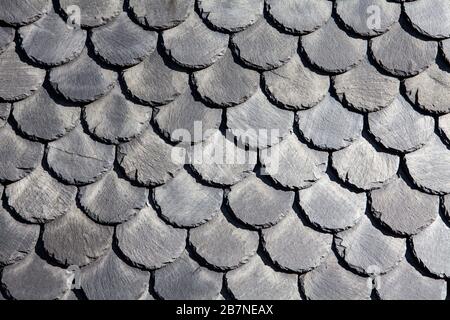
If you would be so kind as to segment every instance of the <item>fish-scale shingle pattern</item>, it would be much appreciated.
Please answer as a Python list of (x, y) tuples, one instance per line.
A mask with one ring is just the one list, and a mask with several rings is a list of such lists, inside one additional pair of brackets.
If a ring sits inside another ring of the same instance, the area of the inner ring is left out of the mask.
[[(0, 271), (1, 297), (19, 299), (223, 299), (445, 299), (450, 272), (450, 23), (450, 3), (446, 0), (333, 0), (152, 0), (54, 0), (4, 0), (0, 2)], [(69, 284), (76, 265), (81, 287), (75, 295)], [(380, 276), (378, 288), (367, 287), (372, 275)], [(261, 129), (277, 132), (269, 137), (254, 133)], [(243, 159), (226, 162), (238, 152)]]

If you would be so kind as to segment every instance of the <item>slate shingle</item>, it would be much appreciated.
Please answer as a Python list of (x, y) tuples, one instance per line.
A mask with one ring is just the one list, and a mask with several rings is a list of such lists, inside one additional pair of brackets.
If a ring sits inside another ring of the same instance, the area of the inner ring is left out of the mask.
[(429, 2), (423, 0), (420, 0), (405, 4), (405, 11), (413, 27), (422, 34), (429, 37), (438, 39), (450, 37), (450, 4), (444, 0), (438, 0), (433, 2), (433, 5), (429, 6)]
[(14, 39), (15, 34), (15, 30), (14, 28), (6, 27), (0, 27), (0, 54), (4, 52), (3, 51), (7, 49), (9, 45)]
[(29, 24), (37, 20), (45, 14), (49, 10), (50, 4), (50, 0), (25, 0), (21, 1), (13, 0), (3, 0), (0, 6), (0, 21), (13, 26), (20, 26), (24, 25)]
[(122, 10), (123, 4), (123, 0), (59, 0), (59, 5), (66, 15), (70, 17), (80, 14), (80, 22), (82, 27), (97, 27), (105, 24), (109, 22), (119, 15)]

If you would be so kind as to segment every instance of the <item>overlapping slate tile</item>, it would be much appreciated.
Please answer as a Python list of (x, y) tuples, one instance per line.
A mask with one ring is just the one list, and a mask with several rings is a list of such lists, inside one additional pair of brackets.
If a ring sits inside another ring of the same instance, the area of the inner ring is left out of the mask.
[(164, 299), (171, 300), (211, 300), (216, 298), (219, 294), (222, 288), (222, 274), (200, 266), (196, 261), (189, 257), (186, 250), (176, 261), (161, 269), (155, 271), (154, 289), (157, 294)]
[(38, 239), (40, 230), (39, 226), (25, 224), (16, 220), (2, 207), (0, 207), (0, 239), (3, 239), (0, 243), (0, 266), (12, 264), (25, 258), (34, 248)]
[(193, 13), (194, 0), (175, 0), (171, 1), (161, 0), (150, 1), (142, 0), (129, 0), (129, 7), (132, 15), (138, 23), (145, 27), (160, 30), (172, 28), (186, 20), (189, 15)]
[(39, 165), (32, 173), (21, 180), (7, 186), (5, 193), (8, 205), (13, 208), (16, 213), (23, 219), (31, 223), (46, 223), (66, 214), (70, 208), (75, 202), (75, 198), (77, 191), (76, 187), (60, 183), (59, 181), (54, 178)]
[(314, 225), (323, 230), (331, 232), (340, 231), (353, 227), (360, 219), (364, 213), (366, 208), (366, 197), (364, 193), (355, 193), (341, 186), (337, 182), (331, 181), (327, 174), (325, 175), (311, 187), (299, 191), (299, 202), (300, 206), (306, 215), (308, 220)]
[(404, 83), (406, 89), (406, 93), (410, 101), (427, 112), (441, 114), (450, 112), (450, 107), (448, 103), (450, 84), (450, 68), (447, 66), (440, 66), (434, 63), (432, 66), (422, 73), (412, 78), (406, 79)]
[(196, 227), (210, 220), (215, 216), (220, 213), (223, 197), (223, 193), (222, 189), (205, 186), (199, 183), (186, 171), (182, 170), (170, 181), (164, 185), (154, 189), (154, 200), (160, 211), (163, 218), (175, 226), (184, 227)]
[(396, 21), (397, 23), (401, 10), (401, 6), (397, 4), (388, 2), (384, 0), (338, 0), (336, 3), (336, 12), (347, 28), (363, 36), (373, 36), (385, 33)]
[(448, 39), (441, 41), (441, 46), (440, 46), (444, 57), (446, 62), (449, 63), (450, 63), (450, 40)]
[(447, 222), (445, 222), (440, 218), (438, 218), (428, 227), (423, 231), (412, 238), (413, 254), (429, 272), (439, 277), (448, 277), (450, 273), (450, 264), (449, 260), (450, 256), (450, 229)]
[(47, 157), (46, 159), (51, 170), (58, 178), (70, 184), (84, 184), (91, 183), (97, 180), (107, 171), (112, 168), (114, 160), (115, 152), (114, 146), (104, 144), (94, 140), (90, 136), (83, 132), (83, 128), (79, 125), (67, 135), (56, 141), (49, 143), (47, 149)]
[(193, 96), (189, 90), (171, 103), (158, 109), (157, 113), (153, 119), (160, 132), (167, 138), (174, 142), (182, 142), (186, 144), (202, 142), (207, 139), (215, 130), (219, 129), (222, 119), (222, 110), (205, 106), (205, 104)]
[(296, 34), (305, 34), (316, 30), (326, 23), (331, 16), (332, 10), (332, 2), (325, 0), (289, 0), (287, 1), (265, 0), (267, 12), (278, 26), (288, 32)]
[(364, 138), (360, 138), (347, 148), (333, 153), (332, 158), (332, 166), (337, 172), (340, 179), (346, 183), (364, 190), (371, 190), (379, 188), (385, 183), (390, 181), (394, 177), (398, 170), (399, 164), (399, 157), (388, 153), (377, 151), (371, 143)]
[(9, 125), (6, 125), (0, 129), (0, 181), (13, 182), (22, 179), (34, 170), (41, 161), (45, 147), (39, 143), (27, 140), (17, 135)]
[(86, 103), (94, 101), (105, 95), (114, 87), (117, 76), (113, 71), (101, 68), (88, 54), (87, 49), (84, 49), (80, 56), (76, 59), (64, 65), (52, 69), (49, 74), (49, 82), (55, 91), (67, 100), (75, 102), (79, 102)]
[(360, 39), (351, 37), (337, 25), (333, 19), (329, 19), (327, 23), (318, 30), (302, 37), (301, 42), (302, 48), (305, 53), (308, 60), (316, 67), (324, 71), (334, 73), (339, 73), (344, 72), (350, 69), (363, 59), (366, 51), (366, 42)]
[(277, 184), (290, 189), (303, 189), (309, 187), (323, 175), (326, 169), (328, 161), (328, 154), (324, 152), (314, 150), (309, 148), (304, 144), (300, 142), (295, 134), (291, 135), (278, 144), (266, 150), (260, 151), (260, 159), (264, 170)]
[(262, 228), (269, 227), (276, 224), (286, 215), (291, 211), (294, 199), (294, 192), (281, 190), (277, 190), (273, 188), (254, 175), (251, 175), (232, 187), (230, 192), (227, 197), (229, 207), (237, 218), (246, 224), (258, 228)]
[(307, 110), (298, 112), (298, 124), (300, 132), (305, 139), (319, 149), (328, 150), (338, 150), (348, 146), (360, 137), (363, 127), (363, 116), (345, 109), (336, 99), (328, 95), (315, 107)]
[(0, 103), (0, 128), (4, 126), (7, 122), (10, 115), (11, 109), (11, 104), (7, 103)]
[(162, 37), (164, 46), (167, 54), (178, 64), (184, 67), (196, 69), (206, 68), (214, 63), (224, 55), (227, 49), (229, 39), (229, 35), (214, 31), (208, 28), (197, 14), (191, 14), (185, 22), (174, 28), (164, 31)]
[(159, 218), (154, 210), (150, 207), (146, 207), (137, 214), (137, 216), (129, 221), (118, 226), (116, 230), (116, 236), (120, 250), (128, 257), (133, 264), (140, 267), (148, 269), (156, 269), (174, 261), (182, 254), (185, 247), (187, 234), (186, 230), (172, 227), (168, 225)]
[[(234, 269), (246, 263), (250, 258), (256, 254), (259, 241), (259, 237), (257, 232), (244, 229), (236, 226), (229, 222), (223, 214), (220, 214), (209, 222), (190, 231), (189, 242), (197, 254), (205, 260), (208, 264), (217, 269), (222, 270), (227, 270)], [(221, 254), (216, 253), (221, 252)]]
[(197, 4), (202, 18), (213, 27), (224, 32), (236, 32), (241, 31), (252, 25), (262, 17), (264, 2), (263, 0), (231, 0), (227, 1), (205, 0), (197, 0)]
[(27, 137), (32, 140), (41, 140), (50, 141), (55, 140), (65, 135), (76, 127), (79, 122), (81, 111), (80, 107), (70, 106), (50, 96), (47, 90), (41, 88), (32, 96), (24, 100), (14, 103), (12, 115), (17, 125), (18, 130)]
[(45, 74), (45, 70), (34, 67), (22, 61), (16, 51), (16, 47), (15, 43), (11, 43), (0, 56), (0, 99), (11, 102), (21, 100), (32, 95), (35, 91), (39, 89), (44, 80)]
[(337, 95), (341, 101), (350, 107), (358, 111), (367, 112), (371, 112), (380, 110), (386, 107), (392, 103), (398, 94), (400, 87), (400, 81), (396, 78), (385, 75), (381, 73), (365, 59), (357, 66), (344, 74), (338, 75), (333, 79), (333, 85)]
[(450, 193), (450, 152), (448, 149), (437, 136), (433, 136), (430, 140), (424, 147), (405, 156), (406, 167), (414, 182), (420, 189), (433, 194), (446, 194)]
[(121, 13), (113, 22), (99, 28), (95, 28), (92, 32), (91, 39), (96, 53), (101, 59), (107, 63), (115, 66), (124, 67), (136, 65), (142, 61), (156, 49), (157, 41), (157, 33), (152, 31), (146, 31), (129, 19), (127, 13)]
[(434, 61), (437, 54), (438, 44), (433, 41), (425, 41), (407, 32), (399, 22), (392, 26), (390, 30), (384, 34), (371, 40), (370, 46), (373, 57), (382, 68), (393, 75), (402, 77), (407, 76), (413, 76), (418, 74), (428, 68)]
[(402, 235), (412, 235), (421, 231), (427, 227), (435, 220), (438, 215), (439, 209), (439, 197), (427, 194), (411, 188), (403, 179), (399, 178), (380, 189), (371, 192), (371, 208), (374, 214), (383, 224), (396, 233)]
[(205, 182), (217, 185), (221, 185), (230, 186), (242, 180), (250, 173), (254, 170), (257, 160), (257, 155), (255, 151), (251, 150), (246, 150), (241, 146), (236, 146), (230, 138), (223, 135), (220, 131), (216, 131), (213, 135), (204, 142), (194, 146), (191, 152), (191, 167)]
[(20, 26), (24, 25), (29, 24), (37, 20), (45, 14), (48, 10), (50, 6), (50, 1), (46, 0), (26, 0), (22, 1), (12, 0), (5, 0), (1, 2), (0, 11), (0, 21), (13, 26)]
[(123, 77), (126, 84), (127, 92), (142, 103), (152, 106), (168, 104), (174, 100), (184, 92), (188, 87), (188, 74), (178, 71), (166, 65), (162, 57), (155, 51), (141, 63), (123, 72)]
[(256, 255), (246, 264), (238, 269), (228, 272), (226, 276), (226, 280), (227, 286), (234, 298), (240, 300), (300, 300), (300, 295), (297, 283), (297, 275), (279, 272), (264, 264), (260, 257)]
[(366, 216), (363, 216), (358, 225), (350, 229), (337, 234), (335, 238), (335, 245), (340, 255), (352, 269), (364, 274), (373, 274), (377, 275), (386, 273), (398, 265), (404, 256), (406, 249), (406, 243), (404, 239), (398, 238), (383, 234), (382, 231), (378, 230)]
[(4, 50), (6, 50), (10, 44), (14, 39), (15, 34), (15, 30), (14, 28), (6, 27), (0, 27), (0, 54), (4, 52)]
[(82, 27), (96, 27), (108, 23), (121, 13), (123, 5), (123, 0), (59, 0), (59, 5), (68, 17), (75, 15), (80, 14), (80, 22)]
[(439, 39), (450, 37), (450, 2), (443, 0), (434, 1), (432, 6), (429, 2), (422, 0), (417, 1), (405, 4), (405, 11), (413, 27), (422, 34), (429, 37)]
[(136, 104), (126, 99), (117, 85), (108, 95), (86, 106), (84, 110), (84, 120), (86, 121), (89, 132), (103, 142), (116, 144), (129, 141), (135, 138), (142, 133), (149, 124), (152, 111), (150, 108)]
[(373, 288), (367, 284), (369, 283), (368, 279), (355, 274), (354, 273), (343, 268), (338, 262), (334, 254), (330, 254), (325, 262), (324, 262), (318, 267), (300, 278), (303, 291), (307, 299), (314, 300), (370, 300), (370, 295)]
[(256, 69), (269, 70), (279, 67), (288, 61), (296, 53), (298, 45), (298, 38), (288, 34), (282, 33), (272, 26), (264, 19), (260, 20), (245, 30), (232, 36), (231, 40), (231, 44), (235, 53), (244, 64)]
[(127, 143), (122, 144), (118, 147), (117, 154), (117, 159), (118, 163), (128, 178), (133, 181), (146, 186), (160, 185), (166, 182), (173, 177), (176, 172), (181, 168), (182, 164), (176, 161), (173, 156), (174, 148), (168, 144), (161, 138), (149, 127), (137, 138)]
[(304, 225), (298, 216), (292, 211), (280, 222), (277, 225), (263, 231), (263, 244), (271, 259), (276, 265), (285, 270), (303, 273), (311, 270), (319, 266), (330, 253), (333, 239), (332, 235), (318, 232)]
[(253, 148), (265, 148), (277, 143), (292, 132), (292, 125), (294, 121), (294, 113), (290, 111), (280, 109), (272, 104), (263, 93), (260, 89), (248, 101), (238, 106), (226, 109), (227, 127), (240, 142)]
[(80, 276), (80, 283), (83, 291), (88, 299), (93, 300), (136, 300), (148, 290), (150, 277), (150, 273), (130, 266), (123, 262), (111, 249), (105, 256), (98, 261), (82, 269)]
[(78, 197), (82, 207), (89, 216), (94, 220), (100, 223), (109, 224), (114, 224), (121, 223), (128, 220), (139, 212), (145, 205), (147, 201), (148, 191), (144, 188), (142, 188), (131, 185), (129, 181), (119, 177), (116, 172), (111, 171), (106, 174), (98, 181), (92, 184), (80, 188)]
[(35, 253), (32, 253), (22, 261), (13, 265), (4, 268), (1, 281), (7, 295), (18, 300), (50, 300), (61, 299), (70, 289), (70, 279), (74, 276), (69, 272), (61, 268), (53, 266), (48, 263)]
[(74, 204), (64, 216), (44, 225), (44, 231), (42, 237), (45, 250), (51, 257), (60, 263), (68, 266), (72, 265), (83, 266), (88, 264), (94, 261), (104, 254), (110, 248), (112, 241), (113, 228), (98, 224), (91, 220), (79, 209)]
[(67, 63), (79, 56), (84, 49), (87, 35), (86, 31), (79, 28), (75, 28), (68, 26), (64, 20), (55, 12), (51, 12), (33, 24), (19, 29), (20, 43), (21, 48), (25, 51), (26, 55), (34, 62), (39, 64), (43, 64), (47, 66), (55, 66)]
[(237, 105), (247, 101), (257, 91), (260, 79), (259, 75), (256, 71), (245, 68), (236, 63), (230, 50), (228, 50), (220, 60), (208, 68), (194, 73), (192, 79), (194, 86), (201, 97), (205, 101), (219, 107), (228, 107)]
[(369, 130), (374, 136), (376, 140), (384, 146), (402, 152), (409, 152), (417, 150), (427, 142), (433, 134), (435, 125), (433, 117), (425, 116), (415, 111), (411, 105), (400, 95), (399, 95), (390, 106), (380, 111), (369, 114), (368, 118)]
[(438, 122), (439, 130), (441, 135), (447, 144), (450, 144), (450, 114), (449, 114), (439, 117)]
[(305, 66), (298, 55), (294, 55), (289, 62), (277, 69), (269, 71), (263, 73), (264, 90), (271, 100), (284, 108), (296, 110), (306, 109), (317, 105), (325, 96), (328, 91), (330, 85), (330, 81), (329, 77), (322, 75), (316, 73)]
[(418, 272), (405, 258), (394, 270), (379, 278), (380, 284), (377, 292), (381, 299), (386, 300), (445, 300), (447, 293), (447, 283), (443, 280), (439, 280), (427, 277)]
[(314, 270), (305, 274), (301, 279), (302, 288), (306, 297), (312, 300), (370, 300), (372, 288), (369, 284), (369, 280), (343, 268), (338, 262), (337, 258), (334, 254), (330, 254), (327, 259), (327, 260)]

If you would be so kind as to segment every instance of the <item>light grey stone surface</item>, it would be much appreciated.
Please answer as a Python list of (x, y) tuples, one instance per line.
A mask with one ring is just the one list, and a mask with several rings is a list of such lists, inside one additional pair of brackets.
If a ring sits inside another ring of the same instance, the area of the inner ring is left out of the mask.
[(75, 13), (71, 10), (76, 5), (79, 9), (81, 16), (80, 18), (81, 26), (88, 27), (95, 27), (103, 25), (109, 22), (119, 15), (122, 10), (123, 0), (59, 0), (59, 4), (66, 15), (70, 16)]
[(15, 33), (15, 29), (10, 27), (0, 27), (0, 54), (4, 52), (4, 50), (6, 50), (10, 44), (14, 39)]
[(405, 11), (414, 28), (421, 33), (426, 36), (439, 39), (444, 38), (450, 38), (450, 3), (444, 0), (440, 0), (434, 1), (432, 6), (429, 5), (429, 2), (422, 0), (417, 1), (405, 4)]
[(4, 126), (7, 122), (10, 115), (11, 109), (11, 104), (7, 103), (0, 103), (0, 128)]

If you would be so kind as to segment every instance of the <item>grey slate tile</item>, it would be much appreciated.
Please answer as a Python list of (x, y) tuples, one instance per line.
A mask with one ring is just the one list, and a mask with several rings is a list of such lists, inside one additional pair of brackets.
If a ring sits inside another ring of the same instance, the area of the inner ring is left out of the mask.
[(31, 223), (46, 223), (66, 214), (72, 205), (74, 205), (77, 188), (74, 186), (66, 185), (59, 182), (39, 165), (32, 173), (21, 180), (7, 186), (5, 193), (7, 202), (22, 219)]
[(296, 214), (292, 211), (280, 222), (276, 225), (262, 232), (263, 238), (263, 245), (273, 262), (282, 269), (295, 272), (302, 273), (309, 271), (319, 266), (330, 253), (333, 239), (332, 235), (318, 232), (306, 226)]
[(438, 118), (438, 124), (440, 133), (446, 143), (449, 144), (450, 142), (450, 115), (446, 114), (448, 115), (444, 115)]
[(264, 148), (276, 144), (291, 133), (293, 131), (292, 127), (294, 120), (294, 113), (290, 111), (280, 109), (272, 104), (260, 89), (249, 100), (238, 106), (226, 110), (227, 127), (240, 142), (253, 148)]
[(264, 19), (261, 19), (245, 30), (233, 35), (231, 39), (231, 44), (235, 54), (246, 65), (250, 67), (262, 70), (268, 70), (277, 68), (289, 61), (292, 56), (297, 53), (298, 43), (298, 37), (293, 36), (279, 31), (273, 27)]
[(176, 261), (161, 269), (155, 271), (154, 289), (157, 294), (164, 299), (171, 300), (211, 300), (216, 298), (219, 294), (222, 288), (222, 274), (217, 272), (212, 271), (199, 265), (196, 261), (189, 257), (186, 250)]
[(87, 35), (86, 31), (79, 28), (70, 28), (66, 23), (58, 14), (52, 11), (36, 22), (32, 24), (19, 29), (20, 42), (20, 46), (31, 60), (36, 63), (48, 66), (56, 66), (61, 65), (73, 60), (79, 56), (84, 49)]
[(112, 241), (113, 228), (98, 224), (91, 220), (79, 209), (73, 204), (65, 215), (49, 223), (45, 224), (42, 239), (44, 248), (48, 255), (63, 265), (69, 266), (73, 265), (82, 266), (88, 265), (103, 255), (110, 249)]
[(62, 137), (75, 128), (79, 124), (81, 111), (80, 107), (71, 106), (56, 100), (50, 96), (47, 90), (41, 88), (32, 96), (24, 100), (14, 103), (13, 107), (12, 116), (17, 124), (17, 129), (31, 140), (40, 140), (51, 141)]
[(341, 231), (351, 228), (358, 222), (365, 212), (366, 208), (366, 195), (363, 193), (355, 193), (341, 186), (336, 182), (332, 181), (326, 174), (311, 187), (299, 191), (299, 203), (308, 220), (314, 225), (322, 230), (330, 232)]
[(336, 247), (339, 254), (351, 268), (363, 274), (372, 274), (376, 275), (383, 274), (395, 268), (400, 262), (405, 254), (406, 248), (406, 243), (404, 239), (390, 236), (384, 234), (372, 224), (367, 216), (363, 216), (359, 223), (353, 228), (342, 232), (336, 235), (335, 240)]
[(264, 4), (264, 0), (231, 0), (227, 1), (205, 0), (197, 0), (197, 4), (202, 18), (213, 27), (224, 32), (236, 32), (241, 31), (253, 24), (261, 18), (262, 18)]
[(385, 70), (393, 75), (402, 77), (407, 76), (413, 76), (418, 74), (428, 68), (434, 61), (437, 54), (438, 44), (433, 41), (424, 41), (415, 37), (404, 29), (398, 22), (392, 26), (390, 30), (384, 34), (371, 40), (370, 45), (372, 55), (376, 62)]
[(29, 253), (33, 251), (39, 237), (40, 227), (36, 225), (25, 224), (16, 220), (2, 207), (0, 207), (0, 239), (3, 239), (0, 243), (0, 266), (3, 266), (13, 264), (25, 258)]
[(380, 110), (386, 107), (392, 103), (398, 94), (400, 87), (400, 82), (398, 79), (382, 74), (366, 59), (357, 66), (344, 74), (338, 75), (333, 79), (333, 85), (337, 95), (341, 101), (351, 108), (361, 112), (372, 112)]
[(357, 38), (349, 37), (336, 23), (332, 18), (327, 23), (318, 30), (301, 38), (301, 46), (306, 55), (307, 59), (316, 67), (324, 71), (332, 73), (341, 73), (349, 70), (361, 61), (364, 57), (366, 49), (366, 42)]
[(369, 131), (374, 135), (376, 140), (384, 146), (402, 152), (409, 152), (414, 151), (422, 147), (432, 136), (434, 131), (435, 123), (432, 117), (423, 115), (415, 111), (411, 105), (400, 95), (399, 95), (390, 106), (380, 111), (369, 114), (368, 119), (369, 127)]
[(146, 207), (138, 213), (136, 217), (127, 222), (120, 225), (116, 228), (116, 237), (118, 241), (118, 245), (123, 254), (135, 265), (147, 269), (158, 269), (176, 260), (183, 253), (186, 243), (187, 231), (183, 229), (179, 229), (168, 225), (159, 218), (154, 210), (150, 207)]
[(10, 27), (0, 27), (0, 54), (4, 52), (4, 50), (6, 50), (10, 44), (14, 39), (15, 33), (15, 29)]
[(298, 112), (298, 124), (300, 132), (305, 139), (316, 147), (323, 150), (338, 150), (346, 147), (358, 139), (361, 135), (363, 127), (363, 116), (354, 112), (352, 112), (342, 106), (340, 102), (328, 95), (316, 106), (310, 109)]
[(288, 0), (284, 1), (272, 0), (265, 0), (267, 12), (278, 26), (288, 32), (296, 34), (306, 34), (316, 30), (326, 23), (331, 16), (332, 10), (332, 2), (327, 0)]
[(263, 73), (264, 90), (271, 100), (283, 107), (288, 109), (299, 110), (309, 108), (315, 106), (325, 97), (330, 85), (330, 81), (329, 77), (322, 75), (316, 73), (305, 66), (298, 55), (294, 55), (290, 61), (281, 67), (277, 69), (269, 71)]
[[(194, 229), (190, 230), (189, 238), (189, 242), (197, 254), (207, 262), (211, 266), (219, 270), (229, 270), (234, 269), (246, 263), (251, 257), (255, 255), (259, 242), (259, 237), (257, 232), (244, 229), (236, 226), (229, 222), (223, 214), (220, 214), (207, 223)], [(221, 252), (221, 254), (216, 253)]]
[(35, 253), (33, 253), (17, 264), (15, 264), (4, 268), (1, 281), (7, 295), (18, 300), (53, 300), (63, 298), (70, 289), (69, 286), (71, 275), (68, 271), (58, 267), (53, 266), (49, 264)]
[(385, 152), (378, 152), (366, 139), (361, 137), (361, 138), (348, 147), (332, 154), (332, 167), (336, 170), (339, 177), (342, 181), (358, 188), (365, 190), (372, 190), (382, 187), (384, 183), (388, 182), (393, 179), (397, 172), (399, 167), (399, 157)]
[(17, 181), (25, 177), (35, 169), (41, 161), (44, 151), (44, 146), (39, 143), (27, 140), (17, 135), (9, 125), (6, 125), (0, 129), (0, 181), (5, 182), (12, 182)]
[(343, 22), (348, 29), (362, 36), (374, 36), (382, 34), (389, 30), (394, 23), (398, 21), (401, 11), (401, 6), (397, 4), (383, 0), (338, 0), (336, 3), (336, 12), (338, 16)]
[(223, 197), (223, 191), (222, 189), (205, 186), (199, 183), (185, 170), (181, 170), (173, 179), (164, 185), (154, 189), (154, 200), (160, 211), (163, 218), (172, 224), (179, 227), (195, 227), (205, 223), (220, 213)]
[(371, 208), (375, 217), (376, 217), (386, 226), (394, 232), (400, 235), (409, 236), (420, 232), (425, 229), (437, 218), (439, 211), (439, 197), (427, 194), (411, 188), (402, 178), (396, 180), (380, 189), (371, 192)]
[(258, 72), (243, 67), (235, 62), (230, 50), (229, 49), (220, 60), (210, 67), (200, 71), (193, 73), (192, 79), (194, 86), (201, 97), (204, 101), (218, 107), (228, 107), (240, 104), (248, 100), (257, 90), (260, 78)]
[(176, 0), (172, 1), (160, 0), (151, 1), (143, 0), (129, 0), (129, 6), (131, 13), (137, 22), (145, 27), (160, 30), (168, 29), (174, 27), (187, 19), (188, 16), (193, 13), (194, 0)]
[(229, 36), (225, 34), (211, 30), (205, 25), (200, 17), (196, 13), (192, 13), (183, 23), (174, 28), (167, 30), (162, 33), (163, 44), (166, 52), (176, 63), (186, 68), (199, 69), (205, 68), (213, 64), (223, 56), (228, 48)]
[(443, 0), (434, 1), (432, 6), (429, 2), (422, 0), (409, 3), (404, 3), (405, 11), (413, 27), (422, 34), (429, 37), (439, 39), (450, 37), (450, 2)]
[(120, 90), (118, 85), (106, 96), (90, 104), (85, 107), (83, 117), (87, 124), (89, 132), (103, 142), (117, 144), (135, 139), (138, 136), (148, 127), (152, 113), (152, 109), (147, 107), (136, 104), (126, 99)]
[(0, 103), (0, 128), (4, 126), (7, 122), (10, 115), (11, 109), (11, 104), (7, 103)]
[(178, 71), (166, 65), (161, 56), (155, 51), (141, 63), (131, 68), (124, 70), (122, 75), (125, 82), (126, 88), (129, 94), (142, 103), (150, 106), (163, 105), (170, 103), (188, 89), (188, 74)]
[(86, 47), (78, 58), (64, 65), (51, 69), (49, 76), (49, 82), (55, 91), (67, 100), (75, 102), (79, 102), (86, 103), (94, 101), (107, 94), (114, 87), (117, 76), (113, 71), (101, 68), (88, 54)]
[(271, 267), (264, 264), (260, 257), (256, 255), (246, 264), (238, 269), (231, 271), (226, 274), (226, 283), (234, 298), (241, 300), (301, 300), (297, 282), (297, 275), (274, 271)]
[(30, 96), (41, 87), (45, 76), (45, 70), (31, 66), (22, 61), (16, 52), (16, 47), (15, 43), (11, 43), (0, 56), (0, 99), (1, 99), (11, 102), (18, 101)]
[(245, 224), (258, 228), (263, 228), (272, 226), (278, 223), (286, 215), (291, 211), (294, 200), (294, 192), (275, 189), (265, 183), (253, 174), (242, 181), (231, 187), (231, 190), (228, 194), (227, 198), (228, 204), (235, 216)]
[(20, 26), (24, 25), (29, 24), (37, 20), (45, 14), (49, 10), (51, 2), (48, 0), (25, 0), (21, 1), (15, 0), (3, 0), (0, 5), (0, 21), (13, 26)]
[(95, 53), (105, 62), (112, 65), (122, 67), (127, 67), (135, 65), (142, 61), (156, 49), (158, 33), (151, 31), (146, 31), (131, 21), (126, 13), (122, 12), (113, 22), (93, 30), (90, 38), (94, 46)]
[(438, 217), (430, 226), (420, 233), (414, 236), (412, 239), (413, 254), (429, 272), (438, 277), (443, 278), (448, 278), (450, 271), (449, 264), (450, 250), (450, 242), (449, 240), (450, 236), (448, 224)]
[(112, 20), (120, 14), (122, 10), (123, 4), (123, 0), (59, 0), (60, 6), (69, 17), (73, 14), (73, 6), (77, 6), (79, 9), (81, 26), (86, 27), (95, 27), (106, 24)]
[(181, 168), (182, 164), (175, 161), (172, 157), (175, 148), (168, 144), (153, 131), (153, 128), (148, 127), (138, 138), (126, 143), (119, 145), (117, 151), (117, 161), (128, 179), (146, 186), (152, 186), (164, 184), (174, 176), (177, 171)]
[(80, 204), (89, 217), (95, 221), (105, 224), (117, 224), (127, 221), (138, 213), (145, 205), (147, 201), (148, 193), (147, 189), (138, 187), (131, 185), (129, 181), (118, 177), (115, 171), (109, 171), (98, 181), (89, 185), (80, 188), (78, 196)]
[(124, 262), (111, 250), (98, 261), (82, 269), (80, 276), (80, 281), (83, 291), (88, 299), (93, 300), (136, 300), (149, 290), (150, 273), (136, 268), (131, 267)]

